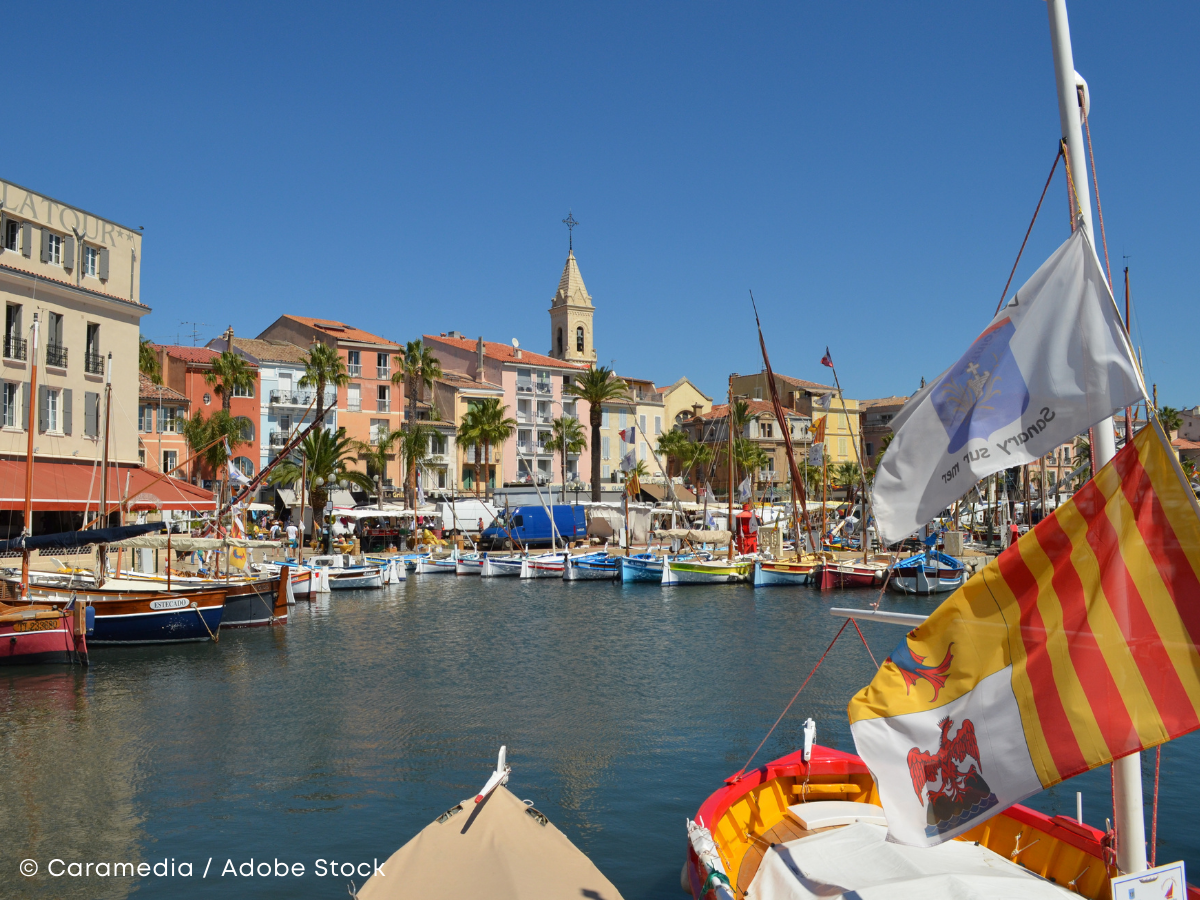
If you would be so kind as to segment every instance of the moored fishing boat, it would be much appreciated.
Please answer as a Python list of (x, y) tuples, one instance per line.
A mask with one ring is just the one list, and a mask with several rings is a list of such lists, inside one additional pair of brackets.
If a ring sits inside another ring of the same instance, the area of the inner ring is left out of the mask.
[(457, 553), (449, 556), (440, 558), (431, 556), (419, 557), (415, 561), (415, 573), (419, 575), (448, 574), (456, 574)]
[(456, 559), (455, 572), (458, 575), (477, 576), (482, 576), (483, 564), (483, 556), (479, 554), (474, 553), (460, 556)]
[[(246, 578), (224, 581), (217, 579), (182, 576), (172, 576), (169, 590), (175, 593), (187, 594), (217, 587), (225, 591), (225, 609), (220, 623), (225, 628), (248, 627), (286, 622), (288, 615), (288, 595), (286, 578), (290, 578), (290, 569), (285, 564), (277, 575)], [(123, 572), (122, 579), (134, 585), (154, 586), (160, 590), (167, 589), (167, 580), (162, 576), (152, 576), (139, 573)]]
[(679, 558), (665, 560), (662, 569), (661, 584), (665, 586), (678, 586), (683, 585), (744, 583), (749, 581), (754, 567), (753, 560), (747, 559), (722, 560), (706, 559), (697, 556), (692, 558)]
[(887, 586), (895, 592), (925, 595), (952, 592), (964, 584), (966, 579), (965, 568), (962, 562), (944, 553), (934, 550), (928, 550), (892, 564)]
[(411, 897), (486, 898), (493, 900), (622, 900), (618, 891), (590, 860), (528, 800), (521, 800), (506, 789), (511, 769), (506, 763), (506, 750), (502, 746), (496, 768), (480, 792), (448, 809), (387, 859), (361, 888), (350, 887), (356, 900), (406, 900)]
[(342, 554), (312, 556), (307, 562), (311, 567), (328, 572), (330, 590), (339, 590), (381, 588), (383, 584), (383, 565), (357, 565), (352, 563), (350, 557)]
[(809, 560), (756, 560), (754, 564), (753, 581), (754, 587), (778, 586), (782, 585), (795, 586), (809, 585), (815, 571), (823, 561), (815, 557)]
[(658, 557), (651, 553), (644, 553), (621, 557), (619, 563), (621, 583), (632, 583), (641, 582), (662, 584), (664, 557)]
[(620, 558), (606, 554), (596, 555), (567, 557), (563, 575), (564, 581), (617, 581), (621, 576)]
[(484, 577), (517, 577), (521, 575), (524, 556), (497, 557), (490, 554), (485, 554), (480, 574)]
[(885, 578), (891, 561), (890, 557), (874, 556), (865, 561), (857, 559), (825, 562), (820, 565), (819, 570), (813, 577), (813, 582), (820, 590), (873, 587), (881, 585)]
[[(0, 602), (0, 666), (38, 664), (67, 664), (75, 662), (87, 663), (86, 623), (90, 618), (82, 604), (77, 608), (62, 609), (46, 605), (11, 605)], [(80, 614), (87, 616), (81, 621)]]
[(562, 578), (564, 574), (566, 551), (559, 552), (524, 558), (520, 572), (520, 577), (524, 579), (535, 578)]

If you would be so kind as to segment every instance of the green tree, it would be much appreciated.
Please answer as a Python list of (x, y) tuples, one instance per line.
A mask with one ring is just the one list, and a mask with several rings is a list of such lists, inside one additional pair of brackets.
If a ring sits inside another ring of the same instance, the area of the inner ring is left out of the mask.
[(606, 403), (628, 401), (628, 388), (625, 382), (615, 376), (612, 370), (607, 367), (590, 367), (587, 371), (576, 377), (570, 385), (564, 387), (564, 393), (586, 401), (589, 405), (589, 420), (591, 428), (591, 477), (592, 501), (600, 502), (601, 478), (601, 461), (598, 449), (601, 444), (602, 407)]
[(139, 371), (147, 376), (156, 384), (162, 384), (162, 376), (161, 367), (154, 344), (147, 337), (141, 337), (139, 345)]
[(500, 403), (499, 398), (483, 398), (477, 407), (480, 418), (480, 438), (483, 444), (484, 458), (490, 470), (491, 462), (491, 447), (501, 446), (513, 436), (518, 424), (516, 419), (506, 415), (508, 407)]
[(580, 422), (573, 416), (565, 416), (552, 420), (552, 438), (546, 442), (546, 448), (552, 452), (559, 452), (561, 456), (562, 488), (562, 503), (566, 503), (566, 484), (567, 454), (578, 454), (587, 448), (587, 441)]
[(419, 470), (425, 466), (430, 456), (430, 442), (437, 433), (434, 427), (417, 422), (409, 422), (407, 428), (401, 432), (400, 449), (406, 476), (407, 489), (411, 495), (410, 508), (416, 509), (417, 496), (416, 487)]
[[(368, 492), (375, 486), (368, 474), (348, 467), (357, 457), (357, 442), (347, 437), (345, 427), (340, 427), (335, 434), (322, 428), (311, 430), (298, 447), (286, 458), (277, 464), (268, 477), (268, 482), (273, 485), (296, 485), (306, 476), (305, 490), (308, 507), (313, 510), (314, 530), (319, 519), (318, 511), (323, 510), (333, 486), (342, 481), (355, 485)], [(301, 525), (303, 522), (303, 509), (301, 509)]]
[(1169, 435), (1179, 430), (1182, 426), (1183, 422), (1181, 412), (1175, 408), (1168, 406), (1160, 406), (1157, 410), (1158, 417), (1164, 431)]
[(319, 422), (325, 409), (325, 394), (327, 386), (333, 385), (336, 389), (349, 385), (349, 376), (344, 362), (334, 347), (319, 341), (314, 341), (303, 357), (305, 373), (298, 382), (299, 386), (306, 388), (313, 387), (316, 391), (316, 417)]
[[(680, 475), (684, 474), (685, 462), (690, 455), (692, 442), (685, 432), (674, 429), (661, 434), (657, 443), (657, 451), (660, 457), (665, 457), (669, 463), (673, 462), (680, 468)], [(672, 468), (668, 463), (668, 474)]]
[(377, 481), (377, 502), (381, 508), (383, 497), (383, 485), (386, 480), (388, 462), (396, 450), (396, 446), (402, 435), (400, 430), (377, 433), (375, 442), (354, 441), (354, 448), (365, 462), (368, 476)]
[(232, 396), (238, 391), (247, 392), (252, 390), (257, 380), (256, 370), (249, 365), (246, 360), (229, 348), (212, 360), (210, 370), (205, 373), (204, 380), (222, 399), (222, 408), (225, 413), (230, 413)]
[(482, 419), (476, 406), (473, 402), (464, 414), (457, 432), (457, 445), (465, 450), (472, 447), (474, 451), (474, 485), (476, 497), (479, 496), (482, 466), (483, 432)]
[(434, 356), (431, 350), (419, 339), (407, 342), (400, 366), (392, 377), (392, 382), (398, 385), (403, 384), (409, 404), (409, 412), (408, 419), (410, 423), (416, 423), (416, 405), (421, 388), (432, 388), (435, 380), (443, 375), (439, 360)]
[(184, 422), (182, 432), (189, 449), (189, 455), (200, 453), (199, 464), (207, 467), (215, 479), (219, 478), (222, 470), (226, 468), (229, 460), (229, 451), (245, 442), (245, 423), (242, 418), (233, 416), (223, 409), (214, 412), (211, 417), (205, 418), (202, 411), (198, 410)]
[(627, 471), (623, 472), (625, 484), (629, 485), (635, 477), (639, 486), (649, 475), (649, 470), (644, 460), (637, 460), (633, 468)]

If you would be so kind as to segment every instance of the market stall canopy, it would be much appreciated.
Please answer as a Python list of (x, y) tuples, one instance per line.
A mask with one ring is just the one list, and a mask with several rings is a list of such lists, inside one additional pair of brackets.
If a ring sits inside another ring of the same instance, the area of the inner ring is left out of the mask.
[(500, 785), (478, 805), (470, 798), (439, 817), (393, 854), (356, 894), (358, 900), (403, 900), (415, 897), (484, 898), (491, 900), (622, 900), (620, 893), (585, 855), (544, 816)]
[[(127, 498), (126, 510), (186, 510), (201, 511), (214, 510), (216, 506), (212, 493), (173, 477), (160, 478), (160, 473), (135, 466), (109, 467), (107, 496), (111, 511), (115, 511), (122, 498)], [(101, 478), (99, 467), (91, 462), (44, 462), (36, 460), (33, 469), (33, 510), (38, 511), (98, 511)], [(0, 459), (0, 510), (23, 510), (26, 467), (24, 460)]]
[[(394, 505), (386, 505), (381, 508), (377, 506), (357, 507), (339, 507), (335, 506), (331, 513), (332, 517), (339, 518), (363, 519), (368, 518), (413, 518), (414, 510), (405, 507)], [(440, 518), (440, 513), (436, 507), (431, 505), (418, 508), (415, 512), (416, 516)]]
[(274, 506), (270, 504), (252, 502), (245, 508), (250, 512), (274, 512)]

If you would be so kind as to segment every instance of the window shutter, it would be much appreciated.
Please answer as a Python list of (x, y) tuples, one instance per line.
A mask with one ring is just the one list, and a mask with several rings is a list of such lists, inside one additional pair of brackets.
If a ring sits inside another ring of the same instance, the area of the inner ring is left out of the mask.
[(0, 254), (2, 254), (6, 248), (7, 235), (8, 231), (8, 217), (2, 213), (0, 213)]
[(49, 261), (49, 231), (43, 228), (41, 231), (41, 261), (45, 263)]
[(85, 436), (94, 437), (98, 437), (98, 402), (99, 394), (96, 392), (85, 392)]
[(67, 235), (63, 241), (63, 267), (71, 270), (74, 266), (75, 250), (75, 237)]
[(109, 277), (109, 248), (103, 247), (100, 252), (98, 276), (101, 281), (107, 281)]
[(32, 412), (30, 398), (30, 386), (29, 382), (23, 382), (22, 386), (21, 415), (24, 417), (23, 426), (27, 431), (30, 427), (30, 417)]
[(47, 388), (44, 384), (38, 387), (38, 432), (45, 432), (47, 428), (48, 412), (48, 399)]
[(62, 404), (62, 428), (64, 435), (72, 435), (72, 419), (73, 393), (72, 389), (64, 389), (61, 394)]
[(23, 255), (27, 258), (31, 258), (32, 242), (32, 231), (30, 222), (24, 222), (21, 229), (22, 233), (21, 247)]

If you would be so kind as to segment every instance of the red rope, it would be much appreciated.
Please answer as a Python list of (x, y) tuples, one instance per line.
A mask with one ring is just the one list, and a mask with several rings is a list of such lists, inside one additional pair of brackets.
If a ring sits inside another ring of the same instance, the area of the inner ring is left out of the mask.
[(843, 624), (793, 697), (762, 740), (753, 752), (747, 762), (732, 778), (736, 778), (745, 773), (754, 758), (790, 709), (804, 688), (815, 674), (842, 633), (853, 619), (848, 619)]
[(849, 621), (854, 624), (855, 630), (856, 630), (874, 665), (878, 669), (879, 665), (870, 649), (860, 628), (855, 619), (850, 618)]
[(998, 313), (1003, 306), (1005, 297), (1010, 286), (1029, 237), (1054, 174), (1059, 160), (1064, 153), (1060, 142), (1052, 167), (1032, 218), (1003, 291), (996, 312)]

